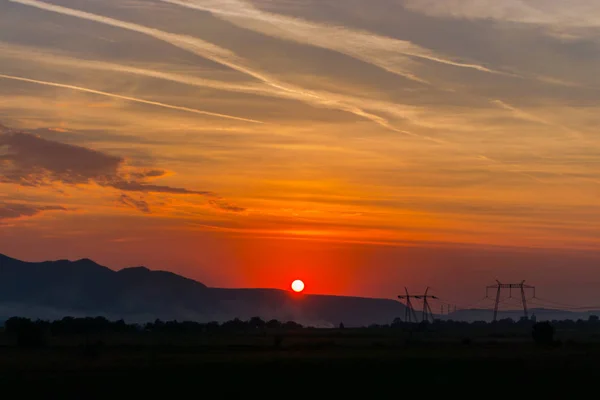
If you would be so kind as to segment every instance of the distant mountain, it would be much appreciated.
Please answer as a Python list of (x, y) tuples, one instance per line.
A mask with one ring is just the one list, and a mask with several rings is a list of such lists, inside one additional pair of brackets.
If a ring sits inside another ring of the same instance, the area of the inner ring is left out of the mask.
[(224, 321), (236, 318), (247, 319), (256, 316), (266, 319), (292, 320), (306, 325), (319, 326), (336, 326), (343, 322), (347, 327), (391, 323), (395, 317), (404, 316), (404, 306), (395, 300), (317, 295), (293, 295), (285, 291), (270, 289), (230, 289), (210, 288), (199, 282), (166, 271), (152, 271), (144, 267), (136, 267), (115, 271), (87, 259), (75, 261), (63, 260), (34, 263), (21, 261), (0, 254), (0, 320), (15, 316), (46, 319), (55, 319), (67, 316), (104, 316), (111, 319), (124, 319), (128, 322), (148, 322), (158, 318), (164, 320)]
[[(586, 320), (592, 315), (600, 316), (600, 310), (593, 310), (576, 312), (556, 309), (535, 308), (528, 311), (530, 317), (535, 316), (537, 321), (566, 320), (574, 320), (582, 319)], [(486, 309), (469, 309), (465, 310), (460, 310), (450, 314), (442, 316), (442, 320), (451, 320), (472, 322), (477, 321), (491, 322), (493, 319), (493, 311)], [(497, 319), (505, 319), (509, 318), (518, 321), (523, 315), (523, 310), (511, 310), (507, 311), (498, 311)]]

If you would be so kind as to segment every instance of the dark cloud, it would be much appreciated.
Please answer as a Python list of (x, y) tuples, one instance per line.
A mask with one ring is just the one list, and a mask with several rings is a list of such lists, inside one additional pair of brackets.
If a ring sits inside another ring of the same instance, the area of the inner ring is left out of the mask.
[(173, 194), (188, 194), (206, 196), (215, 196), (214, 193), (207, 191), (195, 191), (182, 188), (178, 188), (166, 186), (150, 184), (133, 180), (129, 181), (122, 180), (118, 180), (110, 183), (108, 186), (124, 191), (139, 192), (168, 193)]
[(0, 182), (9, 183), (14, 183), (26, 186), (42, 186), (50, 182), (60, 181), (67, 184), (83, 184), (91, 181), (102, 182), (109, 180), (117, 175), (119, 167), (123, 161), (121, 158), (101, 153), (82, 147), (46, 140), (40, 137), (20, 132), (9, 132), (0, 135), (0, 147), (4, 150), (0, 154), (0, 166), (1, 170)]
[(133, 172), (130, 175), (138, 179), (150, 178), (157, 177), (155, 178), (160, 177), (165, 175), (165, 171), (161, 170), (152, 170), (148, 171)]
[(114, 188), (122, 191), (134, 192), (184, 194), (217, 197), (213, 193), (206, 191), (196, 191), (183, 188), (177, 188), (149, 183), (148, 180), (165, 176), (165, 171), (159, 169), (124, 171), (124, 159), (119, 157), (75, 145), (49, 140), (27, 133), (12, 130), (0, 125), (0, 183), (10, 183), (25, 186), (45, 186), (55, 182), (73, 185), (84, 184), (93, 182), (101, 186)]
[[(185, 188), (153, 184), (151, 180), (166, 176), (166, 171), (159, 169), (125, 168), (125, 162), (123, 158), (76, 145), (50, 140), (24, 132), (15, 131), (0, 124), (0, 183), (10, 183), (24, 186), (43, 187), (57, 182), (69, 185), (78, 185), (92, 183), (124, 192), (137, 193), (159, 193), (179, 195), (194, 195), (208, 197), (210, 205), (219, 210), (236, 213), (245, 211), (245, 208), (229, 204), (221, 199), (214, 192), (192, 190)], [(53, 209), (35, 207), (19, 204), (4, 205), (0, 204), (0, 218), (15, 218), (21, 216), (32, 216), (42, 211)], [(142, 198), (137, 199), (123, 192), (117, 201), (122, 204), (145, 213), (151, 212), (149, 203)]]
[(28, 204), (18, 203), (6, 203), (0, 202), (0, 220), (7, 219), (14, 219), (22, 217), (29, 217), (34, 216), (42, 212), (47, 211), (67, 211), (67, 209), (61, 206), (37, 206)]
[(241, 207), (233, 205), (221, 200), (211, 200), (210, 199), (209, 204), (216, 208), (224, 211), (238, 213), (246, 211), (246, 208)]
[(119, 199), (119, 202), (124, 205), (134, 208), (142, 212), (146, 213), (150, 213), (150, 209), (149, 205), (145, 200), (141, 199), (137, 200), (125, 194), (122, 194)]

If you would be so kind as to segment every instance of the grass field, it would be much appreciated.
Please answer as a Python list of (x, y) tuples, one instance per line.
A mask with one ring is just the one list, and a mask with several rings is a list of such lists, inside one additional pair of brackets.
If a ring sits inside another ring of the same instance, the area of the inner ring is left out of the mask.
[(327, 331), (287, 335), (278, 349), (274, 345), (274, 338), (269, 335), (112, 335), (108, 337), (89, 337), (90, 344), (102, 339), (103, 346), (83, 346), (83, 337), (55, 338), (42, 348), (26, 349), (15, 347), (6, 337), (0, 351), (0, 384), (5, 388), (13, 386), (26, 390), (49, 390), (61, 399), (69, 394), (79, 398), (88, 398), (128, 390), (153, 394), (165, 390), (177, 393), (192, 389), (199, 397), (222, 395), (228, 393), (248, 395), (258, 390), (262, 395), (298, 391), (307, 397), (306, 392), (314, 394), (349, 395), (357, 392), (381, 395), (419, 387), (423, 390), (465, 390), (473, 386), (516, 385), (530, 388), (585, 387), (600, 377), (600, 341), (563, 342), (560, 346), (540, 347), (527, 338), (483, 339), (471, 341), (413, 337), (411, 341), (406, 334), (372, 334)]

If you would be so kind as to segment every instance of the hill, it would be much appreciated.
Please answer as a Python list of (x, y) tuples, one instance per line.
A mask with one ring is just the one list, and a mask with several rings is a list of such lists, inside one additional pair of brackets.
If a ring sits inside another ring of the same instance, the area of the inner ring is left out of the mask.
[(128, 322), (148, 322), (156, 319), (169, 320), (188, 320), (202, 322), (218, 321), (222, 322), (236, 318), (245, 319), (258, 316), (264, 319), (292, 320), (305, 325), (320, 326), (336, 326), (342, 322), (348, 327), (391, 323), (395, 317), (404, 315), (404, 306), (395, 300), (319, 295), (293, 295), (285, 291), (272, 289), (233, 289), (211, 288), (201, 283), (170, 272), (150, 270), (144, 267), (136, 267), (115, 271), (88, 259), (74, 261), (62, 260), (32, 263), (15, 259), (0, 254), (0, 320), (16, 315), (30, 318), (53, 319), (69, 316), (104, 316), (110, 319), (124, 319)]
[[(548, 321), (557, 320), (561, 321), (570, 320), (575, 321), (579, 319), (586, 320), (593, 315), (600, 315), (600, 310), (574, 311), (570, 311), (557, 309), (537, 308), (533, 308), (529, 310), (529, 317), (535, 316), (537, 321)], [(467, 309), (457, 311), (448, 315), (444, 315), (441, 319), (446, 320), (450, 320), (472, 322), (478, 321), (489, 322), (493, 321), (493, 311), (489, 309)], [(498, 320), (503, 319), (511, 319), (518, 322), (523, 316), (523, 310), (503, 310), (498, 312)]]

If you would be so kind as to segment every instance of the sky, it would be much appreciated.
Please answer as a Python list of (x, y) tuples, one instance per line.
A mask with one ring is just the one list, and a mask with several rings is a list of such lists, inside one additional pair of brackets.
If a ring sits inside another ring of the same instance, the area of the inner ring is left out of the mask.
[(304, 279), (307, 292), (394, 298), (406, 286), (417, 292), (429, 287), (447, 301), (462, 304), (481, 299), (488, 284), (526, 280), (547, 298), (570, 304), (600, 304), (600, 97), (600, 3), (592, 0), (367, 0), (0, 0), (0, 253), (30, 261), (89, 258), (114, 269), (137, 265), (176, 272), (216, 287), (272, 287), (286, 289), (295, 278)]

